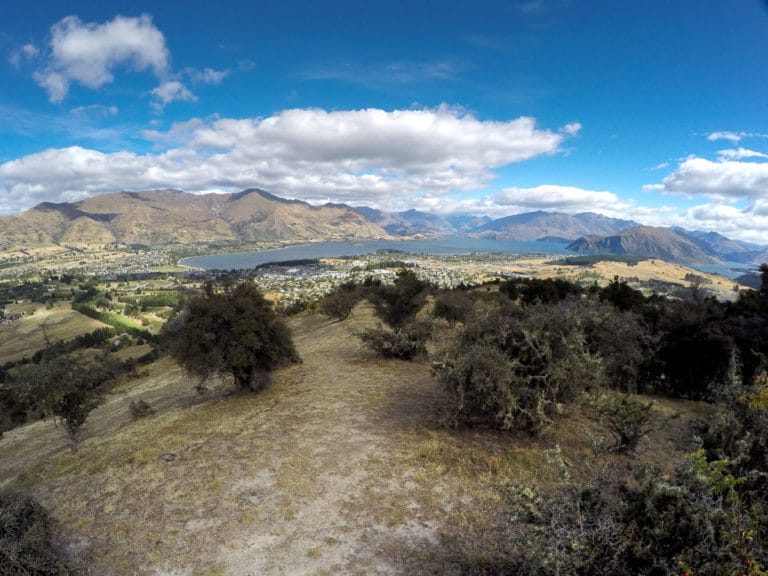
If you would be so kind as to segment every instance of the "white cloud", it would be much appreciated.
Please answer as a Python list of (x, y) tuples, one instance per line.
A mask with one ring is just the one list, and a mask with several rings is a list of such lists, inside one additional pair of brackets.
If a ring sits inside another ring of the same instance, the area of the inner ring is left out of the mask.
[(28, 43), (13, 51), (9, 57), (9, 61), (12, 66), (17, 69), (20, 67), (23, 61), (30, 61), (34, 59), (39, 55), (40, 51), (34, 44)]
[(692, 196), (703, 195), (716, 199), (728, 199), (732, 200), (765, 198), (768, 194), (768, 163), (728, 161), (715, 162), (701, 158), (691, 157), (683, 161), (674, 172), (664, 178), (663, 183), (664, 190), (669, 193)]
[(562, 133), (568, 135), (575, 135), (581, 130), (582, 126), (579, 122), (573, 122), (575, 123), (570, 123), (564, 126), (561, 130)]
[(726, 236), (733, 238), (765, 245), (768, 241), (768, 210), (764, 211), (760, 208), (765, 206), (765, 202), (759, 200), (755, 205), (742, 209), (728, 204), (716, 203), (699, 205), (683, 212), (676, 218), (678, 225), (693, 230), (716, 230)]
[(738, 159), (751, 158), (768, 158), (768, 154), (762, 153), (760, 152), (739, 147), (738, 149), (727, 149), (718, 151), (718, 154), (723, 158), (740, 160)]
[(44, 200), (59, 201), (67, 194), (96, 194), (118, 190), (172, 187), (194, 192), (209, 189), (241, 189), (256, 185), (276, 193), (317, 202), (330, 198), (342, 202), (393, 206), (413, 200), (414, 195), (444, 197), (452, 192), (478, 190), (495, 178), (495, 169), (540, 155), (557, 153), (565, 137), (562, 132), (538, 129), (533, 118), (522, 117), (505, 122), (483, 121), (448, 106), (435, 109), (385, 111), (377, 109), (330, 112), (318, 109), (287, 110), (266, 118), (244, 119), (193, 119), (164, 131), (145, 131), (145, 137), (166, 149), (153, 154), (139, 155), (125, 152), (109, 154), (77, 147), (48, 150), (0, 165), (0, 186), (4, 186), (17, 209), (26, 208)]
[(742, 138), (768, 138), (768, 134), (742, 132), (722, 131), (716, 131), (707, 135), (707, 141), (727, 140), (733, 142), (734, 144), (739, 142)]
[(213, 84), (220, 84), (224, 78), (228, 76), (230, 72), (229, 70), (218, 70), (211, 68), (198, 69), (194, 68), (184, 68), (183, 73), (192, 83)]
[(175, 101), (196, 101), (197, 97), (181, 82), (173, 80), (163, 82), (163, 83), (151, 92), (161, 103), (161, 107)]
[(39, 84), (46, 89), (52, 102), (61, 102), (66, 96), (71, 82), (75, 81), (89, 88), (96, 89), (114, 81), (113, 70), (117, 65), (127, 65), (137, 70), (151, 69), (157, 77), (163, 77), (169, 70), (169, 55), (163, 34), (155, 27), (150, 16), (144, 15), (136, 18), (118, 16), (106, 23), (84, 23), (74, 15), (66, 17), (51, 27), (51, 54), (46, 68), (35, 73), (34, 77)]
[(710, 141), (715, 141), (723, 139), (728, 140), (735, 143), (739, 142), (745, 135), (743, 132), (739, 133), (724, 131), (717, 131), (707, 135), (707, 139)]
[(570, 186), (550, 185), (541, 185), (531, 188), (507, 188), (502, 190), (492, 198), (495, 204), (510, 207), (514, 207), (521, 212), (529, 210), (546, 210), (570, 213), (591, 212), (618, 214), (623, 213), (630, 208), (630, 204), (620, 200), (616, 194), (605, 191), (592, 191)]
[(69, 111), (74, 115), (78, 116), (89, 115), (108, 117), (116, 116), (119, 111), (118, 107), (113, 105), (109, 106), (94, 104), (95, 105), (79, 106)]

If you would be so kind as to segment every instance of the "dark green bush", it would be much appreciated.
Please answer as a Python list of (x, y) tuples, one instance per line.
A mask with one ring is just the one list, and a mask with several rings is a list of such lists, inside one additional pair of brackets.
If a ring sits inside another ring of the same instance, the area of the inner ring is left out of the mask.
[(631, 478), (622, 478), (618, 468), (604, 468), (591, 480), (581, 483), (569, 482), (561, 485), (556, 492), (546, 493), (519, 485), (501, 486), (504, 505), (499, 508), (494, 525), (486, 532), (490, 536), (480, 543), (470, 541), (468, 536), (454, 531), (448, 538), (459, 573), (468, 575), (571, 576), (611, 575), (630, 576), (660, 576), (689, 574), (712, 576), (747, 574), (764, 576), (768, 552), (761, 530), (762, 511), (746, 506), (737, 492), (742, 480), (729, 474), (724, 461), (707, 461), (702, 450), (688, 456), (669, 477), (653, 467), (638, 466)]
[(413, 271), (401, 268), (393, 285), (372, 285), (367, 288), (366, 295), (376, 309), (376, 313), (382, 321), (392, 328), (399, 328), (411, 321), (423, 306), (429, 289), (429, 283), (419, 279)]
[(417, 320), (400, 327), (392, 329), (386, 328), (379, 324), (374, 328), (365, 329), (356, 333), (366, 347), (386, 358), (396, 358), (404, 360), (410, 360), (425, 356), (427, 352), (426, 346), (432, 332), (432, 326), (430, 322)]
[(202, 380), (217, 372), (232, 378), (240, 390), (256, 390), (263, 387), (268, 381), (269, 372), (281, 364), (299, 360), (289, 329), (262, 294), (253, 282), (246, 281), (235, 286), (227, 282), (220, 292), (209, 282), (205, 287), (204, 292), (187, 300), (183, 312), (163, 327), (163, 338), (170, 353), (186, 371)]
[(433, 311), (433, 315), (437, 318), (447, 321), (450, 326), (454, 326), (457, 323), (463, 323), (471, 312), (474, 304), (474, 300), (471, 293), (464, 289), (454, 289), (452, 290), (444, 290), (439, 293), (435, 299)]
[(332, 292), (324, 297), (320, 305), (320, 312), (325, 315), (340, 321), (344, 320), (348, 318), (354, 307), (358, 303), (362, 297), (361, 288), (352, 282), (347, 282), (338, 287)]
[(51, 521), (47, 513), (33, 498), (15, 493), (0, 493), (0, 576), (61, 576), (75, 574), (52, 543)]

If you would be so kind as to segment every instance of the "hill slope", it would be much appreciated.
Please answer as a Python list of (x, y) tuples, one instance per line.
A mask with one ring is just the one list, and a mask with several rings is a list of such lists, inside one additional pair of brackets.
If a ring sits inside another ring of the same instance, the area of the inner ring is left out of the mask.
[(580, 238), (569, 245), (568, 249), (583, 253), (599, 253), (624, 254), (642, 257), (654, 258), (676, 263), (701, 265), (718, 263), (719, 259), (705, 252), (691, 240), (669, 229), (641, 226), (622, 231), (617, 234), (602, 236), (589, 236)]
[(630, 227), (637, 226), (635, 222), (610, 218), (592, 213), (582, 213), (574, 215), (539, 211), (509, 216), (492, 221), (481, 226), (474, 231), (472, 235), (503, 240), (520, 241), (537, 240), (541, 238), (557, 238), (565, 240), (575, 240), (581, 236), (613, 234)]
[[(334, 322), (316, 314), (300, 314), (289, 321), (302, 362), (276, 372), (273, 384), (258, 395), (224, 395), (221, 388), (202, 404), (188, 379), (169, 361), (163, 358), (113, 392), (88, 420), (87, 435), (78, 454), (69, 454), (64, 433), (49, 420), (10, 430), (0, 442), (0, 485), (20, 481), (50, 510), (71, 553), (89, 558), (89, 574), (264, 574), (452, 574), (440, 538), (447, 530), (483, 534), (499, 503), (499, 486), (506, 482), (537, 483), (558, 476), (558, 469), (546, 460), (539, 441), (480, 429), (456, 430), (435, 424), (444, 397), (431, 375), (431, 363), (382, 360), (361, 349), (349, 328), (361, 329), (376, 322), (370, 305), (363, 304), (344, 322)], [(550, 438), (574, 464), (572, 473), (583, 473), (597, 428), (576, 411), (559, 420)], [(681, 440), (690, 437), (690, 402), (672, 404), (678, 416), (652, 432), (648, 445), (673, 459)], [(138, 398), (148, 401), (159, 413), (134, 423), (129, 419), (128, 404)]]
[(326, 239), (387, 237), (387, 232), (346, 206), (335, 205), (313, 206), (304, 202), (282, 199), (260, 190), (253, 189), (235, 194), (216, 194), (194, 195), (175, 190), (163, 190), (140, 192), (123, 192), (96, 196), (74, 203), (55, 204), (43, 203), (21, 214), (0, 219), (0, 249), (61, 244), (78, 246), (101, 245), (113, 243), (159, 245), (199, 243), (236, 243), (266, 241), (286, 241), (290, 242)]

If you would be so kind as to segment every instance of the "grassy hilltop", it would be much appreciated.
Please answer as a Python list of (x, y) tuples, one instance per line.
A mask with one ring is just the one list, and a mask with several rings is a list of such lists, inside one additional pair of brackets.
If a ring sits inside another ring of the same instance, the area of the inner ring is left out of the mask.
[[(382, 360), (362, 348), (348, 330), (375, 322), (371, 306), (359, 305), (347, 322), (337, 322), (320, 315), (303, 313), (289, 322), (303, 363), (278, 371), (270, 388), (257, 396), (228, 395), (224, 384), (214, 387), (207, 401), (198, 398), (180, 370), (166, 359), (150, 366), (137, 378), (117, 387), (89, 421), (87, 436), (78, 455), (67, 454), (65, 438), (52, 421), (40, 422), (6, 433), (0, 470), (2, 482), (26, 485), (54, 515), (69, 547), (87, 554), (96, 573), (155, 573), (238, 574), (435, 573), (451, 565), (438, 546), (445, 534), (467, 531), (481, 535), (485, 521), (499, 505), (499, 484), (514, 481), (538, 484), (558, 481), (560, 471), (543, 450), (559, 445), (576, 475), (585, 474), (595, 458), (589, 444), (598, 427), (576, 410), (558, 422), (557, 427), (540, 439), (480, 430), (453, 430), (438, 423), (446, 398), (430, 376), (431, 363)], [(670, 463), (684, 451), (690, 421), (712, 411), (710, 406), (696, 402), (663, 400), (656, 409), (665, 425), (656, 428), (642, 457)], [(127, 406), (136, 398), (146, 399), (159, 413), (132, 423)]]

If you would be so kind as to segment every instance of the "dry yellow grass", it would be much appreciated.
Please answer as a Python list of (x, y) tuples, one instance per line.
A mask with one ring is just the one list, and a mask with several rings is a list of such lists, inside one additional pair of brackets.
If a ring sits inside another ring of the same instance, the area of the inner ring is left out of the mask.
[[(560, 471), (543, 457), (542, 449), (558, 445), (575, 475), (590, 464), (590, 434), (596, 428), (575, 410), (541, 439), (477, 430), (451, 430), (438, 424), (445, 399), (431, 377), (429, 362), (411, 363), (379, 359), (363, 349), (349, 330), (374, 323), (371, 308), (361, 304), (346, 322), (335, 322), (319, 315), (300, 315), (290, 321), (303, 362), (278, 371), (271, 386), (258, 395), (228, 395), (229, 386), (220, 382), (202, 404), (178, 368), (167, 360), (158, 361), (137, 379), (123, 383), (92, 416), (80, 453), (69, 455), (63, 433), (47, 421), (11, 431), (0, 442), (0, 484), (29, 488), (53, 514), (71, 551), (89, 559), (94, 574), (392, 574), (436, 567), (428, 553), (414, 564), (413, 549), (438, 550), (442, 532), (448, 526), (481, 527), (489, 511), (499, 507), (499, 486), (505, 482), (539, 483), (556, 480)], [(149, 401), (159, 414), (133, 423), (126, 410), (130, 401), (139, 398)], [(667, 426), (649, 441), (651, 447), (663, 441)], [(675, 420), (683, 428), (688, 418), (684, 415)]]

